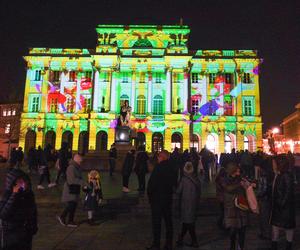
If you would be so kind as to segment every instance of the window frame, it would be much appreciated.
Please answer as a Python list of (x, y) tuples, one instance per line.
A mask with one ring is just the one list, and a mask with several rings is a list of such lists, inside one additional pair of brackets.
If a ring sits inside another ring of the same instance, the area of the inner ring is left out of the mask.
[(255, 106), (254, 108), (255, 103), (254, 101), (255, 97), (253, 96), (243, 96), (242, 99), (243, 115), (244, 116), (254, 116), (255, 114)]
[(146, 97), (143, 95), (139, 95), (138, 97), (137, 95), (136, 105), (137, 109), (136, 110), (136, 114), (141, 115), (145, 115), (146, 113)]
[(155, 115), (163, 115), (164, 111), (163, 110), (163, 97), (160, 95), (155, 95), (153, 99), (152, 114)]

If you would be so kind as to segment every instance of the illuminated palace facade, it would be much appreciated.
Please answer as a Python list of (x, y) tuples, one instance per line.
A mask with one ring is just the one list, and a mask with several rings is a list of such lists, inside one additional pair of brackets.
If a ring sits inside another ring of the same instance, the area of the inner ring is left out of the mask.
[(31, 147), (44, 146), (49, 143), (59, 150), (63, 141), (67, 141), (74, 151), (93, 153), (106, 150), (115, 140), (116, 122), (122, 105), (127, 99), (132, 109), (131, 124), (136, 136), (135, 145), (144, 145), (149, 152), (164, 149), (171, 150), (176, 146), (182, 150), (193, 148), (200, 150), (204, 145), (214, 153), (228, 152), (233, 148), (254, 151), (261, 147), (262, 139), (262, 125), (260, 109), (259, 80), (259, 65), (261, 61), (254, 50), (189, 50), (187, 46), (190, 30), (188, 26), (165, 25), (98, 25), (96, 29), (98, 36), (98, 42), (95, 49), (31, 48), (28, 55), (24, 57), (27, 63), (27, 70), (23, 111), (21, 118), (20, 146), (25, 147), (25, 152)]

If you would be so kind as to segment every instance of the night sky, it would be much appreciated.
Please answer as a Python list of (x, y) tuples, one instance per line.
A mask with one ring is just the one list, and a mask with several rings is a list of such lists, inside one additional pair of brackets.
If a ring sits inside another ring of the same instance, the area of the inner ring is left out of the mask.
[(96, 35), (95, 28), (97, 24), (178, 24), (182, 16), (183, 22), (191, 27), (189, 49), (258, 49), (260, 57), (264, 59), (260, 77), (261, 105), (264, 125), (265, 129), (279, 124), (285, 116), (294, 111), (294, 107), (300, 100), (300, 1), (288, 0), (283, 1), (263, 0), (250, 1), (242, 0), (193, 0), (151, 0), (130, 1), (122, 0), (97, 0), (73, 1), (63, 0), (59, 1), (41, 0), (1, 0), (0, 5), (0, 99), (1, 103), (7, 99), (22, 99), (23, 95), (25, 79), (25, 63), (21, 56), (26, 55), (28, 47), (40, 47), (95, 48), (96, 44)]

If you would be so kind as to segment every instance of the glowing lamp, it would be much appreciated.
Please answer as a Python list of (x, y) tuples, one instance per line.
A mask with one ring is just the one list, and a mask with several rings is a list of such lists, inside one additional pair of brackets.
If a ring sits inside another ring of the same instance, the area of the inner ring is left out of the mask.
[(279, 128), (276, 127), (272, 129), (272, 133), (274, 134), (278, 134), (279, 132)]

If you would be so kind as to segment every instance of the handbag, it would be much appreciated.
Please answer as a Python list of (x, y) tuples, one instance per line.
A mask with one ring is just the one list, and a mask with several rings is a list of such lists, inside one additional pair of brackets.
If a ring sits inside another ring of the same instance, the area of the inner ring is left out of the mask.
[(69, 194), (79, 195), (80, 194), (81, 186), (82, 185), (76, 184), (68, 184), (69, 190)]
[(249, 205), (247, 200), (245, 196), (243, 195), (237, 195), (234, 200), (234, 203), (236, 207), (243, 211), (249, 211)]

